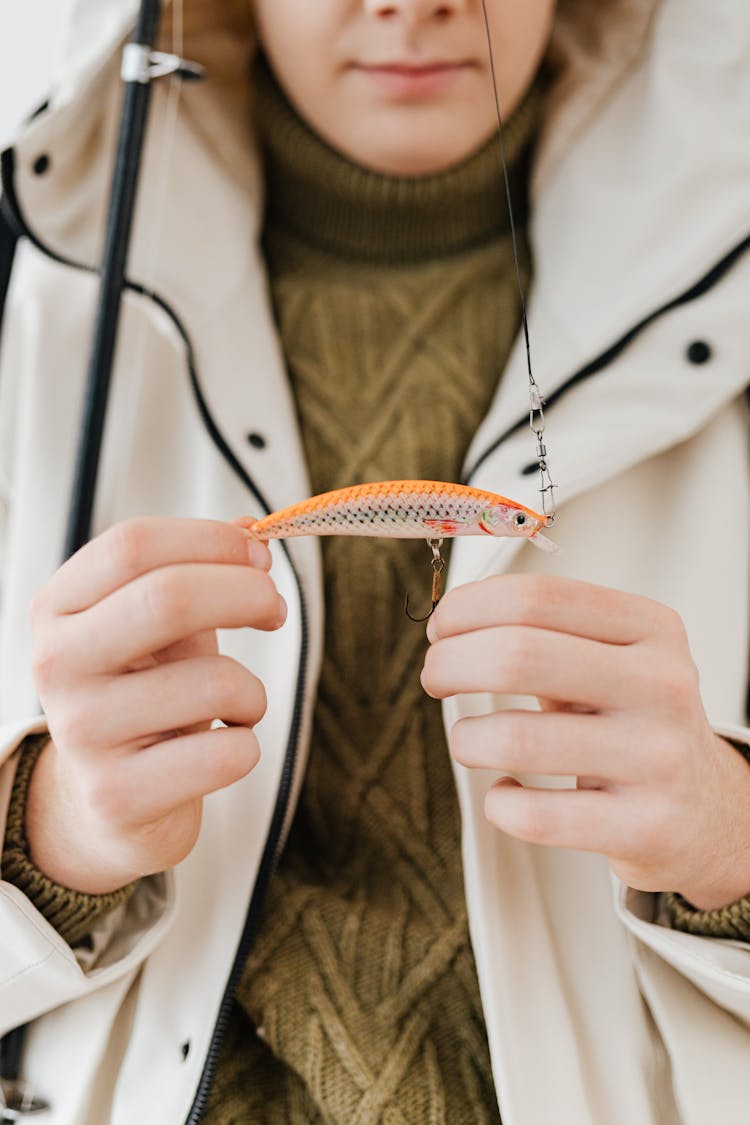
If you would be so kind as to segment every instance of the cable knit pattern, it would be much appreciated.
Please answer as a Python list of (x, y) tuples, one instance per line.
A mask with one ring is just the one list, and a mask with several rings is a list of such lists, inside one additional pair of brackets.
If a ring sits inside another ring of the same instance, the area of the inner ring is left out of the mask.
[(697, 935), (744, 941), (750, 941), (750, 895), (724, 907), (708, 911), (698, 910), (679, 894), (671, 893), (665, 896), (665, 901), (672, 925), (677, 929)]

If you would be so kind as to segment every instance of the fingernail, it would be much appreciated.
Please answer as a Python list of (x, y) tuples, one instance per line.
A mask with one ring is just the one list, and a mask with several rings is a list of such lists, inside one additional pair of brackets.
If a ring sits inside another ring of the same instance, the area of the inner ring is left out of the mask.
[(437, 639), (437, 629), (433, 618), (431, 617), (428, 622), (426, 632), (427, 638), (430, 643), (434, 643)]
[(248, 556), (251, 565), (260, 569), (267, 571), (271, 568), (271, 556), (269, 548), (264, 542), (257, 540), (249, 540), (247, 544)]
[(288, 609), (287, 604), (283, 597), (279, 595), (278, 602), (279, 614), (278, 627), (281, 627), (286, 621), (288, 613)]

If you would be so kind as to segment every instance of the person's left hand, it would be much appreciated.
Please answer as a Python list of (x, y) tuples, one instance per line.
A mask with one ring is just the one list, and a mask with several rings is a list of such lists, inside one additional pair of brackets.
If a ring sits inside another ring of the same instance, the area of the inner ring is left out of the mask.
[(444, 597), (428, 624), (429, 647), (422, 675), (423, 688), (436, 699), (476, 691), (537, 696), (543, 710), (508, 710), (458, 720), (450, 735), (450, 749), (457, 762), (470, 768), (576, 776), (577, 789), (528, 789), (507, 776), (487, 792), (484, 814), (495, 827), (529, 842), (606, 854), (614, 872), (627, 886), (648, 891), (678, 891), (698, 909), (715, 909), (750, 893), (750, 767), (734, 747), (713, 733), (705, 713), (683, 623), (676, 611), (647, 598), (583, 582), (550, 576), (504, 575), (456, 588)]

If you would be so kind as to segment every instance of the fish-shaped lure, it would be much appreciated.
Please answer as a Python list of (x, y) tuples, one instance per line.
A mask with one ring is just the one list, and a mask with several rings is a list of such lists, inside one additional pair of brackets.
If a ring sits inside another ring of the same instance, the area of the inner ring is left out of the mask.
[(321, 494), (258, 520), (244, 519), (237, 521), (251, 537), (263, 540), (310, 535), (346, 535), (434, 540), (466, 535), (506, 536), (527, 538), (545, 550), (554, 550), (556, 546), (539, 533), (548, 523), (547, 517), (505, 497), (490, 492), (452, 483), (416, 480), (405, 480), (361, 484)]
[(236, 521), (250, 537), (263, 540), (312, 535), (338, 535), (426, 539), (432, 551), (432, 610), (423, 618), (412, 617), (406, 600), (406, 613), (413, 621), (424, 621), (432, 614), (440, 598), (440, 579), (444, 566), (439, 547), (443, 539), (467, 535), (525, 538), (546, 551), (556, 551), (556, 545), (541, 534), (541, 529), (552, 522), (548, 517), (503, 496), (454, 483), (416, 480), (406, 480), (361, 484), (321, 494), (257, 520), (247, 518)]

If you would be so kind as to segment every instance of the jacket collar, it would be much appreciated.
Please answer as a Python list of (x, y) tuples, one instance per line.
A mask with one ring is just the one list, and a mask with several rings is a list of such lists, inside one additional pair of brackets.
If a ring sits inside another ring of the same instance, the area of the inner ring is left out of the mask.
[(73, 0), (69, 7), (69, 13), (55, 98), (57, 104), (62, 105), (75, 100), (118, 49), (120, 44), (135, 24), (140, 5), (138, 0)]
[(650, 23), (643, 46), (627, 71), (619, 73), (586, 126), (570, 138), (566, 150), (551, 161), (548, 149), (540, 154), (532, 233), (536, 250), (537, 280), (555, 315), (585, 361), (603, 350), (625, 330), (693, 284), (750, 232), (747, 185), (750, 180), (750, 151), (745, 140), (750, 124), (750, 68), (743, 64), (750, 54), (750, 20), (745, 0), (728, 0), (719, 7), (696, 0), (664, 0)]
[[(700, 0), (662, 0), (655, 13), (652, 0), (618, 0), (601, 15), (596, 49), (605, 61), (588, 81), (580, 76), (590, 61), (569, 48), (567, 66), (553, 96), (561, 98), (537, 154), (531, 235), (538, 302), (558, 333), (550, 370), (539, 362), (539, 381), (544, 390), (572, 366), (555, 360), (570, 345), (578, 365), (593, 357), (654, 309), (697, 279), (747, 232), (746, 185), (750, 176), (750, 152), (746, 143), (750, 71), (739, 63), (750, 51), (750, 29), (745, 0), (727, 0), (719, 9)], [(254, 147), (248, 95), (237, 79), (241, 64), (228, 14), (215, 49), (234, 69), (226, 82), (218, 69), (209, 83), (181, 88), (179, 122), (170, 137), (169, 84), (156, 82), (130, 272), (175, 302), (187, 297), (197, 307), (215, 306), (249, 266), (262, 203), (260, 169)], [(19, 142), (19, 196), (41, 238), (68, 257), (93, 263), (98, 256), (109, 181), (108, 160), (95, 159), (96, 152), (112, 152), (120, 103), (119, 48), (134, 19), (138, 0), (76, 0), (61, 81), (50, 112), (37, 119)], [(35, 156), (47, 148), (54, 154), (50, 172), (39, 178), (31, 170)], [(541, 362), (544, 347), (537, 317), (532, 342)], [(557, 36), (565, 39), (564, 21)]]

